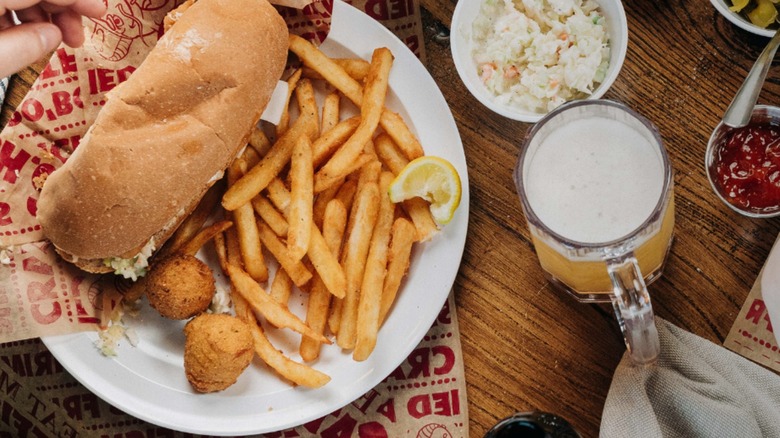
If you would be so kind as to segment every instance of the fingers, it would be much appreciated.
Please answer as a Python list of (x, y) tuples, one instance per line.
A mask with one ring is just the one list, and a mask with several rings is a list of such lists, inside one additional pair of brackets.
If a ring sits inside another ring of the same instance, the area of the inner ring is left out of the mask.
[(62, 12), (52, 16), (52, 23), (56, 25), (61, 30), (62, 36), (62, 41), (70, 47), (80, 47), (83, 43), (85, 38), (82, 23), (82, 16), (69, 9), (67, 9)]
[(38, 4), (42, 1), (40, 0), (0, 0), (0, 8), (3, 12), (8, 11), (14, 10), (15, 11), (29, 8)]
[(42, 2), (38, 0), (0, 0), (0, 14), (3, 8), (9, 11), (0, 16), (0, 31), (11, 27), (15, 24), (11, 20), (10, 10), (14, 10), (20, 23), (50, 22), (60, 28), (62, 41), (70, 47), (80, 47), (85, 39), (82, 22), (82, 16), (91, 17), (99, 17), (106, 13), (106, 6), (103, 0), (46, 0)]
[(4, 14), (0, 15), (0, 30), (1, 30), (15, 26), (16, 24), (13, 19), (11, 12), (7, 12)]
[(45, 0), (40, 2), (40, 7), (45, 11), (53, 15), (62, 12), (66, 10), (70, 10), (80, 15), (95, 18), (102, 16), (106, 11), (106, 4), (101, 0)]
[(105, 14), (107, 8), (105, 3), (101, 0), (75, 0), (75, 2), (71, 5), (70, 9), (76, 13), (87, 17), (96, 18), (100, 17)]
[(62, 38), (61, 29), (50, 23), (26, 23), (0, 31), (0, 57), (3, 61), (0, 65), (0, 77), (5, 77), (36, 61), (58, 46)]
[(30, 8), (34, 6), (41, 6), (45, 12), (56, 13), (60, 12), (64, 9), (70, 9), (81, 15), (89, 17), (96, 18), (104, 14), (106, 10), (106, 4), (101, 0), (8, 0), (0, 0), (0, 12), (11, 10), (17, 11)]
[[(80, 47), (85, 40), (82, 22), (83, 17), (100, 18), (106, 11), (106, 4), (101, 0), (0, 0), (0, 61), (0, 78), (14, 73), (39, 59), (54, 49), (62, 42), (72, 47)], [(15, 25), (10, 11), (15, 11), (16, 17), (21, 24)]]
[(39, 7), (30, 7), (30, 8), (14, 11), (20, 23), (40, 22), (49, 21), (48, 15)]
[[(61, 40), (70, 47), (77, 47), (81, 46), (85, 38), (82, 23), (82, 16), (69, 9), (64, 9), (59, 12), (49, 15), (36, 6), (15, 12), (20, 23), (45, 23), (49, 22), (59, 28), (61, 36)], [(12, 20), (9, 12), (4, 15), (0, 16), (0, 40), (3, 36), (5, 30), (15, 27), (16, 25)]]

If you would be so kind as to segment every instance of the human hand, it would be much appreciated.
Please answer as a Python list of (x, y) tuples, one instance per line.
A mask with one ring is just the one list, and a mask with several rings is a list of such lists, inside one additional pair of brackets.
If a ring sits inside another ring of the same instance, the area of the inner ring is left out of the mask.
[[(82, 16), (96, 18), (102, 16), (106, 10), (106, 5), (100, 0), (0, 0), (0, 78), (14, 73), (36, 61), (55, 48), (62, 42), (72, 47), (79, 47), (84, 41), (82, 22)], [(20, 24), (15, 23), (11, 11), (15, 12)]]

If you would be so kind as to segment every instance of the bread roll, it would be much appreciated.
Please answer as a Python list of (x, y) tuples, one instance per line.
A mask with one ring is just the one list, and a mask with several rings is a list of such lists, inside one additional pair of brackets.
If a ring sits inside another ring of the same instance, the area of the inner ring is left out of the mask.
[(198, 0), (183, 13), (129, 79), (108, 93), (106, 104), (76, 150), (66, 163), (48, 178), (39, 197), (37, 215), (46, 236), (64, 258), (91, 272), (107, 272), (114, 270), (107, 261), (118, 258), (131, 261), (144, 250), (144, 259), (153, 248), (159, 248), (194, 207), (208, 188), (221, 177), (223, 171), (244, 145), (252, 128), (258, 121), (283, 71), (287, 59), (288, 37), (286, 23), (267, 0)]

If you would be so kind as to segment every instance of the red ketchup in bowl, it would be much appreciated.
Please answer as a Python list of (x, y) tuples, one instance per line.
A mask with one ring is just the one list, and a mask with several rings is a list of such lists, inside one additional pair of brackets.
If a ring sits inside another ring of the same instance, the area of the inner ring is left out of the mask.
[(735, 128), (722, 137), (717, 148), (717, 152), (712, 165), (715, 171), (716, 183), (722, 197), (737, 208), (758, 213), (768, 213), (780, 209), (780, 126), (764, 123), (756, 124), (752, 123), (744, 127)]

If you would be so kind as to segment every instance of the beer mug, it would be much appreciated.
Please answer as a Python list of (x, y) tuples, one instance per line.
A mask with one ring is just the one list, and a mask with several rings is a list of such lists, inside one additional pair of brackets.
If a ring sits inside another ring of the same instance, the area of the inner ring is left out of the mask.
[(622, 104), (605, 100), (583, 100), (565, 104), (548, 114), (530, 130), (525, 139), (514, 173), (514, 178), (539, 262), (549, 281), (582, 302), (612, 302), (630, 356), (638, 364), (652, 363), (657, 357), (660, 347), (647, 285), (660, 276), (672, 241), (674, 220), (672, 168), (658, 131), (648, 120)]

